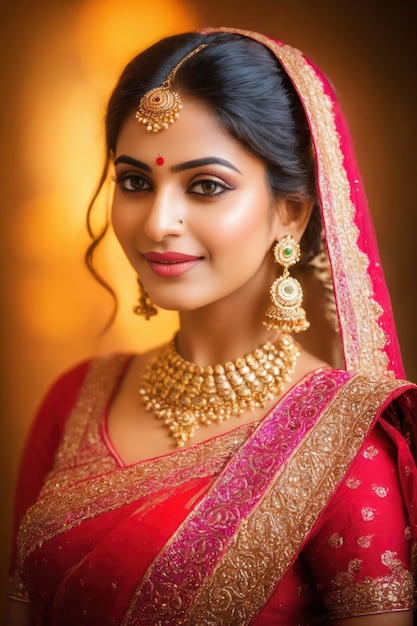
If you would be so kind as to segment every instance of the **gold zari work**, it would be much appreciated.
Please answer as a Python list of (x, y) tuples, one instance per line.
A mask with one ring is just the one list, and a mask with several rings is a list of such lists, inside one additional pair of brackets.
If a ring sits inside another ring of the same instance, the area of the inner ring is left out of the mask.
[[(366, 437), (370, 425), (383, 401), (400, 383), (388, 379), (373, 381), (358, 376), (354, 378), (342, 389), (314, 428), (304, 438), (302, 443), (282, 469), (268, 493), (259, 506), (241, 525), (230, 547), (211, 575), (206, 577), (200, 587), (189, 618), (189, 624), (200, 623), (225, 626), (231, 624), (247, 625), (266, 603), (318, 518)], [(351, 616), (347, 607), (345, 617)]]
[(341, 574), (334, 582), (335, 590), (325, 597), (325, 605), (333, 619), (341, 619), (355, 615), (377, 614), (392, 611), (396, 609), (403, 609), (406, 604), (409, 609), (413, 609), (414, 582), (412, 573), (404, 569), (400, 561), (392, 557), (388, 550), (381, 559), (390, 571), (388, 576), (375, 578), (367, 577), (361, 580), (355, 580), (356, 576), (360, 569), (360, 563), (349, 564), (348, 571)]

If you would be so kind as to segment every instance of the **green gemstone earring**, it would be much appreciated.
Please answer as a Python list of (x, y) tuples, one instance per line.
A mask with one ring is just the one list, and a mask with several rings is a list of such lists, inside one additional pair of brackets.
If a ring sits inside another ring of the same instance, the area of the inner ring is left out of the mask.
[(305, 331), (310, 325), (306, 318), (305, 310), (301, 306), (303, 298), (303, 293), (299, 281), (289, 275), (289, 268), (300, 260), (300, 247), (296, 240), (290, 235), (285, 235), (280, 241), (276, 243), (273, 250), (275, 261), (284, 268), (282, 276), (276, 279), (270, 288), (270, 292), (272, 303), (268, 308), (265, 319), (263, 323), (269, 330), (274, 329), (286, 333)]

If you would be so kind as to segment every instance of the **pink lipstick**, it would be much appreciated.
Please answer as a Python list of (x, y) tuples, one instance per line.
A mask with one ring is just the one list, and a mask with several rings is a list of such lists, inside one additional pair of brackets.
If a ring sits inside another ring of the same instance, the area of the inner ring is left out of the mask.
[(176, 277), (181, 275), (190, 270), (202, 260), (202, 257), (195, 256), (173, 251), (161, 253), (152, 251), (142, 254), (149, 266), (155, 274), (161, 277)]

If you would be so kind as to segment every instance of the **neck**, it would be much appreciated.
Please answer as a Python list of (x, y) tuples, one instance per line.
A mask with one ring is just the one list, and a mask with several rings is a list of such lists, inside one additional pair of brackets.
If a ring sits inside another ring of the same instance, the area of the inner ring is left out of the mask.
[(183, 358), (202, 366), (211, 365), (232, 360), (251, 352), (256, 348), (269, 340), (274, 340), (278, 337), (276, 331), (268, 331), (262, 324), (269, 301), (269, 294), (267, 289), (261, 294), (251, 294), (244, 300), (247, 304), (242, 308), (242, 297), (238, 294), (230, 296), (211, 305), (197, 310), (180, 313), (180, 328), (177, 338), (177, 348)]

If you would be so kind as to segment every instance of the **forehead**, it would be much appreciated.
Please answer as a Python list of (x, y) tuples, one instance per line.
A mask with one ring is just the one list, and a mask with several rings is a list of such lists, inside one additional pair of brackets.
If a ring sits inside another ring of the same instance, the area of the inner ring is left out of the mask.
[(161, 130), (157, 133), (148, 133), (145, 126), (137, 121), (133, 111), (122, 127), (116, 146), (116, 157), (122, 154), (152, 159), (159, 154), (175, 162), (203, 157), (209, 154), (231, 159), (255, 159), (243, 147), (240, 143), (227, 132), (215, 115), (205, 104), (197, 100), (183, 96), (179, 118), (165, 130)]

